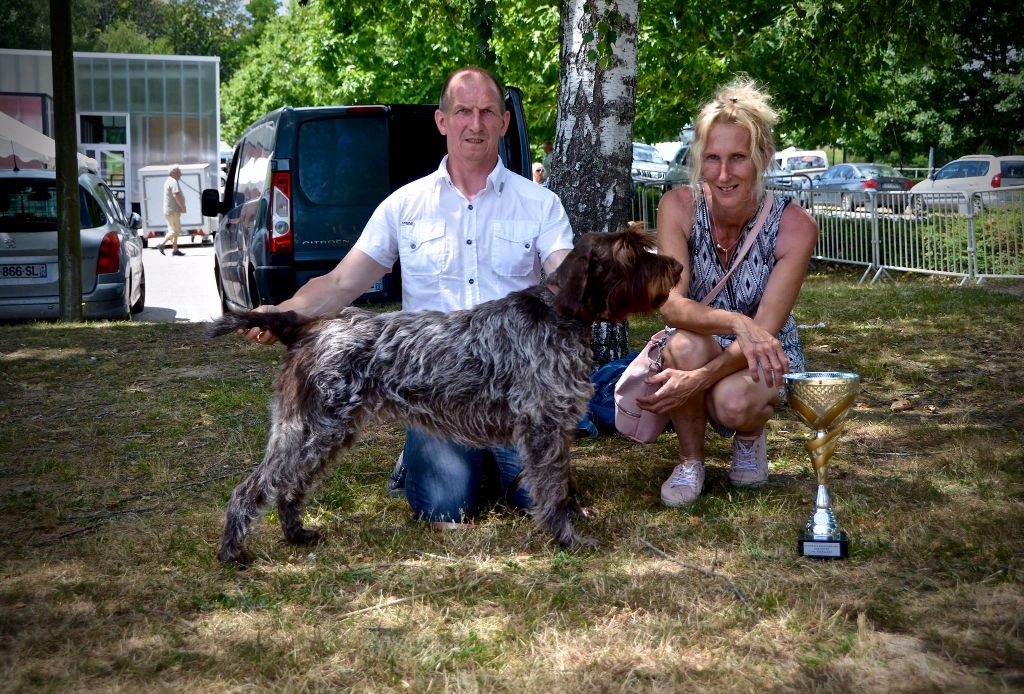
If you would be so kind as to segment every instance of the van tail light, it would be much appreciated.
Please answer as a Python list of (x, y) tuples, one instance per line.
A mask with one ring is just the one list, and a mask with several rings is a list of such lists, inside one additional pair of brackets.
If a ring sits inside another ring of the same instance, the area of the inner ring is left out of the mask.
[(864, 189), (878, 189), (880, 184), (878, 180), (870, 179), (865, 181), (863, 185)]
[(288, 253), (292, 251), (293, 245), (291, 204), (291, 174), (288, 170), (272, 173), (270, 206), (271, 216), (270, 253)]
[(96, 270), (97, 274), (105, 274), (114, 273), (118, 271), (120, 267), (120, 240), (118, 236), (115, 232), (108, 232), (102, 239), (99, 251)]
[(991, 180), (990, 184), (992, 188), (999, 188), (1001, 185), (1001, 172), (995, 174)]

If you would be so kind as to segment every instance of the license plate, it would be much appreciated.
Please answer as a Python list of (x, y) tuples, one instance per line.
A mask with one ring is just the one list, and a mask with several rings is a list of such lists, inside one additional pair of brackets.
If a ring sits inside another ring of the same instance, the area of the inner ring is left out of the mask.
[(0, 280), (28, 280), (47, 279), (47, 272), (48, 266), (44, 263), (37, 264), (10, 264), (0, 265)]

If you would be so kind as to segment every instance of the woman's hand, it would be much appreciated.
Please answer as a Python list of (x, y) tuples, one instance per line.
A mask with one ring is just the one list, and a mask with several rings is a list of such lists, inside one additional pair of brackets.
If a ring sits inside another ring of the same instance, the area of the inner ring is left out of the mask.
[(751, 378), (756, 382), (760, 381), (763, 374), (765, 386), (780, 387), (784, 384), (783, 376), (788, 370), (788, 358), (776, 336), (763, 329), (750, 318), (741, 317), (735, 333), (736, 342), (746, 359)]
[(702, 393), (706, 386), (696, 372), (666, 368), (646, 380), (648, 384), (660, 386), (656, 392), (649, 396), (637, 399), (637, 404), (644, 409), (659, 414), (665, 414), (679, 408), (689, 400), (695, 396)]

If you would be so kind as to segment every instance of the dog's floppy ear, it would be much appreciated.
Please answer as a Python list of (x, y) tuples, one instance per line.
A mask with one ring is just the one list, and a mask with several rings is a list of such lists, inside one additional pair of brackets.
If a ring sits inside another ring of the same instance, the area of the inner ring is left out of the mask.
[(554, 303), (556, 310), (563, 316), (569, 318), (579, 317), (583, 309), (593, 245), (589, 233), (580, 237), (574, 248), (558, 267), (551, 279), (559, 288)]

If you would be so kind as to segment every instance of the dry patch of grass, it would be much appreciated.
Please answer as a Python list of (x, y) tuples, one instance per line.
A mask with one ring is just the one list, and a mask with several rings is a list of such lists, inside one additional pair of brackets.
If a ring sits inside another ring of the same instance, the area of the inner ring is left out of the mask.
[[(273, 515), (257, 525), (248, 547), (258, 559), (246, 572), (219, 566), (213, 558), (227, 496), (264, 450), (270, 382), (281, 353), (229, 339), (208, 343), (197, 324), (117, 324), (0, 326), (0, 508), (6, 521), (0, 547), (0, 664), (3, 690), (226, 690), (683, 691), (1000, 691), (1024, 687), (1022, 552), (1024, 545), (1024, 337), (1019, 296), (918, 278), (860, 287), (854, 273), (824, 269), (811, 275), (798, 307), (798, 322), (825, 326), (804, 331), (809, 368), (857, 370), (865, 383), (830, 472), (837, 513), (853, 539), (848, 562), (818, 562), (795, 557), (795, 535), (810, 511), (814, 482), (802, 444), (806, 431), (791, 413), (783, 412), (769, 424), (770, 478), (759, 491), (734, 490), (726, 481), (729, 442), (710, 435), (706, 495), (684, 511), (661, 507), (657, 487), (674, 463), (676, 439), (669, 433), (647, 447), (608, 434), (578, 441), (574, 450), (577, 479), (593, 517), (582, 524), (602, 542), (596, 553), (562, 552), (524, 516), (496, 508), (465, 533), (435, 533), (410, 520), (406, 503), (386, 497), (383, 484), (403, 439), (399, 426), (370, 431), (314, 496), (308, 520), (325, 531), (326, 543), (301, 551), (283, 544)], [(658, 326), (654, 318), (633, 323), (636, 347)]]

